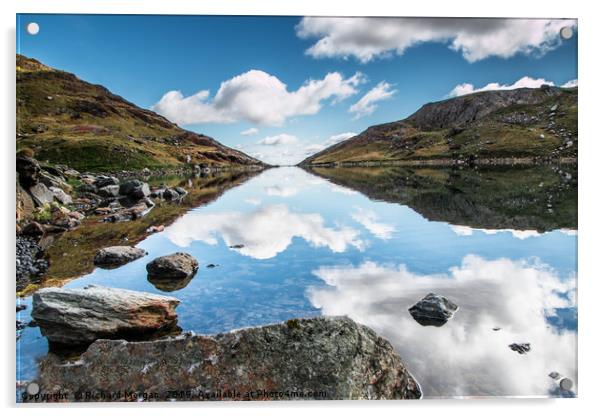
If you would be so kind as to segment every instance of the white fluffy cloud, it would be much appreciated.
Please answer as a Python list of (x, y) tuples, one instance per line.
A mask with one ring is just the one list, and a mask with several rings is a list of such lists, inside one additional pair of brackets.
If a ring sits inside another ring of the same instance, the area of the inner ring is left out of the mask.
[(293, 144), (298, 142), (297, 137), (289, 134), (284, 133), (278, 135), (272, 136), (268, 136), (258, 142), (258, 144), (271, 146), (284, 145)]
[[(528, 238), (537, 237), (544, 235), (536, 230), (526, 230), (504, 229), (490, 229), (474, 228), (462, 225), (450, 225), (450, 227), (454, 233), (460, 236), (472, 236), (476, 232), (481, 232), (488, 235), (494, 235), (504, 233), (510, 233), (515, 239), (524, 240)], [(549, 232), (559, 232), (568, 235), (576, 235), (577, 230), (563, 229), (551, 231)]]
[(394, 231), (395, 231), (395, 227), (389, 224), (384, 223), (378, 221), (378, 216), (374, 211), (361, 209), (362, 208), (356, 208), (356, 211), (351, 215), (353, 219), (362, 225), (372, 234), (376, 237), (382, 240), (387, 240), (391, 238)]
[(353, 132), (346, 132), (330, 136), (323, 144), (317, 143), (311, 144), (305, 147), (305, 155), (308, 156), (312, 155), (328, 147), (341, 142), (357, 135), (357, 133)]
[(312, 155), (326, 148), (326, 146), (321, 144), (311, 144), (307, 146), (306, 146), (304, 150), (305, 150), (305, 155), (307, 156)]
[(328, 138), (325, 143), (326, 146), (330, 146), (338, 143), (348, 139), (357, 135), (357, 133), (353, 132), (345, 132), (339, 134), (333, 135)]
[(228, 123), (245, 120), (252, 123), (275, 126), (282, 125), (287, 118), (302, 115), (311, 115), (319, 112), (324, 101), (338, 102), (357, 93), (356, 86), (365, 79), (360, 72), (346, 79), (338, 72), (330, 72), (322, 79), (316, 80), (310, 79), (295, 91), (289, 91), (286, 85), (276, 77), (260, 70), (251, 70), (228, 80), (222, 82), (215, 96), (211, 99), (209, 90), (204, 90), (185, 98), (180, 91), (168, 91), (152, 109), (178, 124), (219, 123)]
[(382, 81), (364, 95), (363, 97), (350, 107), (348, 111), (354, 114), (354, 119), (356, 119), (372, 114), (377, 108), (376, 102), (389, 99), (397, 92), (393, 90), (391, 84)]
[(514, 19), (480, 18), (474, 19), (452, 18), (350, 18), (306, 17), (296, 26), (297, 36), (307, 39), (318, 38), (317, 42), (305, 52), (314, 58), (333, 57), (354, 57), (365, 63), (377, 58), (389, 56), (393, 54), (402, 55), (407, 48), (426, 42), (447, 43), (452, 50), (460, 52), (467, 61), (474, 62), (493, 56), (504, 58), (508, 58), (516, 54), (541, 55), (557, 47), (561, 42), (559, 31), (564, 26), (576, 26), (576, 21), (559, 19)]
[[(325, 282), (326, 286), (311, 288), (308, 293), (310, 301), (326, 315), (345, 315), (371, 328), (390, 341), (409, 369), (420, 383), (426, 396), (517, 396), (546, 395), (555, 387), (548, 375), (552, 370), (576, 380), (577, 335), (575, 331), (556, 328), (549, 324), (548, 318), (556, 316), (556, 308), (575, 308), (575, 275), (562, 278), (547, 266), (537, 262), (513, 261), (506, 259), (488, 260), (472, 255), (465, 257), (460, 265), (443, 274), (425, 275), (412, 273), (404, 266), (379, 265), (373, 262), (366, 262), (358, 266), (321, 267), (313, 273)], [(451, 320), (442, 327), (423, 327), (415, 321), (408, 312), (408, 308), (431, 291), (447, 297), (459, 306), (459, 310)], [(530, 342), (532, 349), (527, 355), (520, 355), (509, 349), (508, 345), (517, 342)], [(493, 327), (501, 327), (500, 331), (492, 331)]]
[(298, 237), (303, 239), (313, 247), (328, 247), (331, 251), (339, 253), (346, 251), (350, 246), (362, 250), (365, 244), (359, 239), (359, 231), (349, 227), (341, 227), (333, 228), (325, 226), (323, 217), (318, 214), (302, 214), (290, 212), (286, 205), (271, 205), (258, 208), (252, 212), (246, 213), (234, 212), (216, 213), (192, 212), (178, 220), (165, 231), (166, 236), (175, 244), (181, 247), (186, 247), (194, 241), (202, 241), (207, 244), (214, 245), (218, 244), (218, 235), (228, 246), (241, 244), (245, 246), (237, 250), (240, 254), (258, 259), (269, 259), (284, 251), (292, 242), (293, 238)]
[(241, 132), (240, 134), (244, 136), (248, 136), (257, 134), (259, 131), (259, 129), (253, 127), (248, 129), (247, 129)]
[(542, 78), (535, 79), (528, 76), (524, 76), (512, 84), (500, 84), (496, 82), (488, 84), (480, 88), (475, 88), (473, 84), (467, 83), (457, 85), (452, 89), (448, 95), (450, 97), (454, 97), (483, 91), (500, 90), (510, 90), (520, 88), (538, 88), (544, 85), (554, 86), (554, 82), (548, 81)]
[(568, 81), (562, 85), (560, 86), (563, 88), (570, 88), (577, 87), (578, 85), (578, 81), (577, 79), (573, 79)]

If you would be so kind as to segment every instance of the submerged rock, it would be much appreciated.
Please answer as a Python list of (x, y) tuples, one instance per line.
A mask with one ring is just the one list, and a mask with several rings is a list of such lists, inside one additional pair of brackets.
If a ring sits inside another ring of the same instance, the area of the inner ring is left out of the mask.
[(39, 324), (42, 334), (47, 337), (50, 343), (66, 346), (87, 345), (98, 339), (113, 339), (146, 337), (155, 332), (175, 327), (177, 316), (175, 309), (180, 301), (175, 298), (134, 291), (96, 286), (89, 286), (81, 289), (47, 288), (40, 290), (33, 295), (32, 317)]
[(175, 279), (185, 279), (194, 276), (198, 270), (199, 265), (196, 259), (188, 253), (183, 253), (179, 252), (174, 254), (159, 257), (147, 264), (146, 268), (149, 275), (156, 278)]
[[(351, 399), (416, 399), (422, 397), (420, 388), (388, 341), (378, 336), (374, 331), (347, 318), (318, 317), (311, 319), (294, 319), (283, 323), (234, 331), (213, 336), (190, 335), (148, 342), (134, 342), (103, 340), (96, 341), (77, 361), (66, 365), (51, 354), (41, 362), (38, 383), (42, 392), (51, 394), (59, 389), (64, 395), (58, 400), (77, 401), (133, 401), (141, 398), (147, 400), (278, 400)], [(144, 392), (144, 398), (136, 394), (114, 396), (111, 392)], [(184, 393), (174, 396), (169, 393), (175, 391)]]
[(531, 350), (531, 348), (530, 343), (514, 343), (509, 345), (509, 348), (514, 351), (517, 352), (522, 355), (525, 354)]
[(148, 275), (147, 279), (155, 288), (164, 292), (171, 292), (185, 288), (192, 280), (194, 276), (190, 276), (185, 278), (170, 278), (160, 277), (152, 275)]
[(424, 326), (442, 326), (450, 319), (459, 307), (443, 296), (430, 293), (409, 309), (410, 313), (417, 322)]
[(142, 257), (148, 253), (144, 250), (139, 248), (127, 246), (113, 246), (100, 249), (96, 254), (94, 260), (94, 264), (104, 267), (114, 267), (122, 265)]

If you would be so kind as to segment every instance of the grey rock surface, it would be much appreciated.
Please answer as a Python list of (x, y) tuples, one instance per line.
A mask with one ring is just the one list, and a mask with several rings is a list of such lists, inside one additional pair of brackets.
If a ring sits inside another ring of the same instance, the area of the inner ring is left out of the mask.
[(54, 193), (50, 190), (49, 190), (47, 186), (40, 182), (34, 185), (29, 188), (29, 192), (33, 200), (37, 206), (42, 206), (49, 203), (53, 202), (54, 198)]
[(100, 249), (96, 254), (94, 260), (94, 264), (106, 267), (114, 267), (125, 264), (142, 257), (148, 253), (144, 250), (139, 248), (127, 246), (113, 246)]
[(512, 90), (490, 91), (453, 98), (445, 101), (426, 104), (405, 120), (412, 125), (425, 130), (431, 130), (454, 124), (459, 125), (480, 119), (493, 112), (509, 105), (524, 104), (538, 104), (548, 97), (561, 94), (561, 88), (549, 88), (546, 94), (542, 94), (539, 89), (531, 88), (521, 88)]
[(148, 184), (143, 182), (139, 180), (130, 180), (121, 184), (119, 190), (119, 194), (129, 197), (133, 199), (141, 199), (146, 197), (150, 195), (150, 190)]
[(157, 278), (174, 279), (185, 279), (194, 276), (198, 270), (199, 265), (196, 259), (188, 253), (183, 253), (180, 252), (160, 257), (147, 264), (146, 268), (149, 275)]
[[(41, 362), (38, 383), (43, 393), (64, 392), (64, 401), (132, 401), (142, 398), (148, 400), (295, 400), (334, 399), (416, 399), (422, 397), (420, 388), (388, 341), (377, 335), (374, 331), (347, 318), (318, 317), (311, 319), (295, 319), (282, 323), (238, 330), (213, 336), (187, 335), (149, 342), (134, 342), (103, 340), (96, 341), (78, 360), (67, 364), (51, 354)], [(128, 391), (131, 395), (111, 396), (111, 392)]]
[(52, 186), (48, 189), (54, 194), (54, 198), (59, 202), (64, 205), (72, 204), (72, 197), (68, 194), (62, 189), (57, 187)]
[(119, 194), (119, 185), (107, 185), (98, 189), (98, 195), (99, 195), (106, 198), (109, 197), (117, 197)]
[(81, 289), (44, 288), (34, 294), (33, 299), (32, 316), (39, 325), (42, 333), (52, 343), (66, 346), (85, 345), (99, 339), (114, 339), (143, 337), (152, 333), (174, 327), (177, 321), (175, 309), (179, 303), (179, 299), (142, 292), (96, 286), (89, 286)]
[(442, 326), (450, 319), (459, 307), (443, 296), (430, 293), (409, 309), (409, 311), (413, 318), (419, 323), (424, 326)]

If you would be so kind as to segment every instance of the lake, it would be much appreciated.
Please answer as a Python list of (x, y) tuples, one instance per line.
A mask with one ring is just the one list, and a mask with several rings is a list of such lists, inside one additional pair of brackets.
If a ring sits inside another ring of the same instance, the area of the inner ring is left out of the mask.
[[(69, 281), (64, 286), (74, 288), (92, 284), (172, 295), (180, 299), (179, 326), (185, 331), (208, 334), (282, 321), (292, 318), (325, 315), (347, 315), (390, 341), (420, 385), (426, 398), (480, 396), (567, 396), (547, 374), (556, 371), (577, 383), (577, 185), (576, 166), (518, 166), (457, 169), (384, 167), (378, 168), (324, 168), (308, 171), (295, 167), (272, 168), (242, 181), (187, 209), (161, 232), (150, 235), (136, 243), (150, 255), (113, 270), (89, 268), (84, 276)], [(202, 265), (193, 280), (174, 286), (148, 281), (145, 266), (153, 258), (179, 251), (191, 253)], [(441, 327), (419, 325), (407, 310), (430, 292), (446, 296), (460, 307), (454, 317)], [(17, 378), (26, 380), (35, 377), (37, 360), (47, 353), (48, 345), (37, 327), (26, 327), (17, 346)], [(522, 355), (508, 348), (511, 343), (530, 343), (531, 351)], [(21, 300), (29, 307), (17, 318), (29, 322), (30, 296)], [(185, 179), (185, 187), (204, 186)]]

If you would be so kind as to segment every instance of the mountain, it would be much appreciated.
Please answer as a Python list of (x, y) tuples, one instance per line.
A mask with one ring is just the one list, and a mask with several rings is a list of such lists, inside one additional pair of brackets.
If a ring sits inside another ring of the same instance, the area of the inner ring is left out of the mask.
[(342, 142), (329, 147), (305, 159), (299, 165), (360, 164), (366, 162), (394, 161), (415, 163), (434, 161), (516, 158), (574, 158), (577, 154), (577, 88), (559, 88), (545, 85), (536, 89), (528, 88), (479, 92), (425, 105), (406, 119), (370, 127), (360, 134)]
[(192, 164), (224, 167), (250, 165), (264, 165), (260, 161), (236, 150), (227, 147), (212, 138), (182, 129), (162, 116), (148, 110), (140, 108), (101, 86), (88, 83), (69, 73), (52, 68), (24, 55), (16, 55), (17, 125), (17, 149), (29, 148), (34, 150), (37, 159), (67, 165), (76, 169), (94, 171), (135, 170), (146, 168), (174, 168)]

